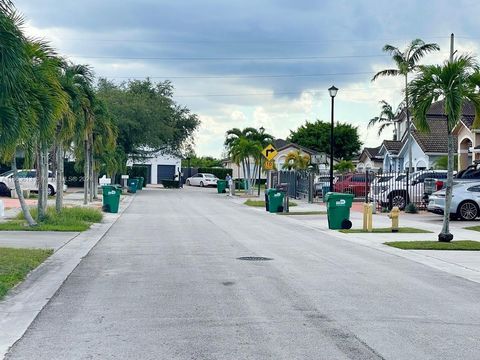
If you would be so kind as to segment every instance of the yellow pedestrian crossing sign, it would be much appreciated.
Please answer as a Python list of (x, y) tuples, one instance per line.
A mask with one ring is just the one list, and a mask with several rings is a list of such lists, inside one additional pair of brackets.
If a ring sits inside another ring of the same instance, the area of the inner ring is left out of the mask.
[(274, 146), (270, 144), (264, 148), (262, 152), (263, 156), (268, 160), (270, 161), (274, 159), (278, 153), (276, 149), (273, 147)]

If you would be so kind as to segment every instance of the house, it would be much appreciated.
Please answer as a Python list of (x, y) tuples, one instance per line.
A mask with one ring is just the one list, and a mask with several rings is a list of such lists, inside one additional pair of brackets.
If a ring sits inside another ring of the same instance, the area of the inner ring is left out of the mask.
[(363, 172), (367, 170), (367, 169), (372, 171), (377, 172), (383, 168), (383, 157), (379, 155), (379, 151), (381, 146), (373, 148), (365, 147), (360, 155), (358, 159), (358, 163), (356, 165), (356, 170), (359, 172)]
[(458, 171), (465, 169), (468, 165), (472, 164), (476, 161), (480, 161), (480, 129), (474, 129), (473, 124), (475, 117), (475, 111), (474, 107), (470, 102), (466, 102), (463, 109), (462, 117), (452, 132), (456, 136), (457, 142), (456, 142), (458, 149)]
[(415, 171), (434, 168), (437, 161), (440, 157), (448, 155), (448, 145), (447, 141), (448, 137), (446, 117), (443, 114), (443, 102), (439, 101), (432, 104), (427, 113), (427, 121), (430, 128), (430, 132), (421, 132), (415, 127), (412, 116), (411, 133), (411, 139), (407, 138), (407, 121), (405, 108), (395, 117), (395, 131), (399, 136), (399, 140), (386, 140), (382, 143), (378, 152), (378, 156), (383, 158), (383, 163), (382, 167), (384, 172), (396, 172), (405, 171), (408, 167), (410, 162), (408, 150), (410, 141), (412, 144), (412, 166)]
[(175, 155), (163, 153), (159, 152), (145, 158), (140, 161), (135, 159), (135, 161), (130, 159), (127, 163), (127, 166), (142, 166), (147, 167), (147, 184), (161, 184), (162, 180), (174, 180), (181, 170), (181, 157)]

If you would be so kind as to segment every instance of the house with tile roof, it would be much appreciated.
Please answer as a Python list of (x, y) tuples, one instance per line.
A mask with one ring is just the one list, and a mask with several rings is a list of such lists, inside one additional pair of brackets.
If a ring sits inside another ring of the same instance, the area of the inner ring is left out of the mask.
[[(411, 139), (407, 139), (406, 113), (404, 109), (396, 116), (395, 123), (395, 131), (399, 136), (399, 140), (385, 140), (379, 148), (378, 156), (383, 158), (383, 172), (397, 172), (406, 170), (410, 162), (408, 152), (408, 145), (410, 140), (412, 143), (412, 166), (415, 171), (433, 168), (437, 160), (441, 157), (447, 155), (448, 151), (447, 134), (448, 136), (446, 118), (443, 112), (443, 101), (432, 103), (432, 105), (427, 113), (427, 121), (429, 124), (430, 132), (421, 132), (417, 130), (412, 120), (411, 129)], [(462, 118), (470, 119), (472, 110), (471, 104), (466, 103), (464, 107)]]
[(464, 110), (461, 118), (452, 132), (457, 137), (458, 155), (458, 169), (459, 171), (476, 162), (480, 161), (480, 129), (473, 128), (473, 124), (475, 119), (475, 109), (471, 103), (466, 103), (464, 106)]
[(383, 169), (383, 157), (379, 155), (380, 146), (373, 148), (365, 147), (359, 157), (356, 166), (357, 172), (363, 172), (368, 169), (372, 171), (377, 172), (381, 169)]

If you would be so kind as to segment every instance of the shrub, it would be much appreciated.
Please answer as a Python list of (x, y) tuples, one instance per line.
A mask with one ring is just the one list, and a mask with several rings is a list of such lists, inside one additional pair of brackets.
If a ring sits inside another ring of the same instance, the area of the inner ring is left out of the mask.
[(405, 213), (410, 213), (414, 214), (418, 212), (418, 210), (414, 203), (409, 203), (405, 208)]

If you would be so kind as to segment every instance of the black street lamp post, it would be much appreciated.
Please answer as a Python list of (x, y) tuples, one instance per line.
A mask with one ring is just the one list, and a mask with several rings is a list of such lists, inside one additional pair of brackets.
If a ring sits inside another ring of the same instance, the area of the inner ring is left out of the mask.
[(333, 191), (333, 175), (334, 153), (334, 99), (339, 89), (334, 86), (333, 86), (328, 89), (328, 90), (331, 97), (331, 122), (330, 143), (330, 191)]
[[(261, 173), (262, 167), (261, 162), (262, 164), (262, 159), (260, 155), (260, 157), (258, 167), (259, 174), (258, 175), (258, 196), (260, 196), (261, 188)], [(262, 136), (265, 130), (265, 129), (262, 125), (259, 130)]]

